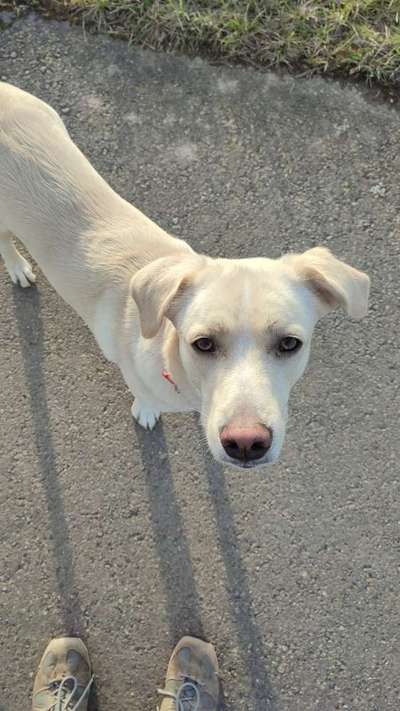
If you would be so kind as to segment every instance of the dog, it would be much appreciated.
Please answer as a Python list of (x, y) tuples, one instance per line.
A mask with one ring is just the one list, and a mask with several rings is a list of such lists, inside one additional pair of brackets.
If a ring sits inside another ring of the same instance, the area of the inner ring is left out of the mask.
[(14, 236), (23, 243), (54, 288), (88, 325), (105, 357), (118, 365), (134, 400), (131, 415), (145, 428), (152, 429), (162, 412), (199, 411), (211, 454), (222, 463), (248, 468), (277, 461), (284, 439), (290, 391), (306, 369), (314, 326), (321, 317), (337, 307), (343, 307), (349, 316), (358, 320), (368, 312), (369, 276), (334, 257), (325, 247), (315, 247), (301, 254), (288, 254), (279, 258), (215, 259), (195, 252), (185, 241), (172, 237), (113, 191), (74, 144), (58, 114), (43, 101), (11, 85), (0, 82), (0, 252), (12, 281), (24, 288), (34, 283), (35, 276), (29, 263), (16, 249)]

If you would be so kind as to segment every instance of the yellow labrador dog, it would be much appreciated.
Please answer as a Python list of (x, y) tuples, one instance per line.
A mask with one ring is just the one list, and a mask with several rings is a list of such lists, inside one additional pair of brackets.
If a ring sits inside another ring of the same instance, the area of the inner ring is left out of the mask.
[(117, 363), (134, 398), (132, 414), (143, 427), (152, 429), (161, 412), (199, 410), (210, 450), (218, 461), (246, 468), (277, 461), (284, 439), (289, 393), (306, 368), (313, 329), (319, 317), (341, 305), (352, 318), (362, 318), (367, 312), (369, 276), (336, 259), (327, 249), (319, 247), (276, 259), (215, 259), (195, 253), (184, 241), (173, 238), (114, 192), (89, 163), (70, 138), (60, 116), (44, 102), (8, 84), (0, 83), (0, 251), (12, 281), (25, 288), (35, 280), (30, 264), (18, 253), (12, 238), (20, 238), (56, 290), (87, 323), (107, 359)]

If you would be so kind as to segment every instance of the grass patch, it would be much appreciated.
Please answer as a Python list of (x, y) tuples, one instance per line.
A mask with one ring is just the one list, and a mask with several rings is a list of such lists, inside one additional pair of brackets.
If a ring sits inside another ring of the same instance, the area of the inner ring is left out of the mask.
[[(54, 15), (84, 24), (86, 30), (104, 32), (131, 41), (139, 46), (191, 54), (202, 54), (217, 60), (237, 61), (255, 66), (270, 68), (285, 67), (291, 71), (310, 73), (321, 73), (362, 78), (368, 81), (400, 86), (400, 0), (136, 0), (25, 0), (24, 4)], [(17, 6), (21, 0), (12, 0)]]

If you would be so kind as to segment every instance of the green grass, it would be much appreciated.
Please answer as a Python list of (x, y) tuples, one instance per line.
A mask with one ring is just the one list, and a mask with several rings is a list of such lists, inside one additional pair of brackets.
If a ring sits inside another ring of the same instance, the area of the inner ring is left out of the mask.
[(140, 46), (163, 50), (205, 55), (218, 60), (237, 61), (255, 66), (272, 68), (284, 67), (291, 71), (356, 77), (393, 86), (400, 86), (400, 0), (155, 0), (25, 0), (25, 4), (84, 24), (86, 30), (104, 32), (127, 39)]

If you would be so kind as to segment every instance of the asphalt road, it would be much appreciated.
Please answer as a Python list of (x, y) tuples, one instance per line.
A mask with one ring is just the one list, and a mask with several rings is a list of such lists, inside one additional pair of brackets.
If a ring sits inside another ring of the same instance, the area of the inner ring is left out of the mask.
[(103, 360), (89, 331), (40, 276), (35, 290), (14, 289), (0, 266), (0, 710), (13, 711), (28, 708), (36, 664), (50, 636), (65, 632), (80, 633), (88, 643), (97, 679), (93, 708), (153, 711), (172, 646), (184, 632), (205, 636), (217, 646), (223, 680), (223, 708), (232, 711), (399, 711), (400, 615), (399, 603), (400, 527), (398, 407), (400, 259), (399, 229), (400, 123), (396, 109), (372, 102), (357, 89), (323, 81), (293, 80), (241, 68), (220, 68), (201, 61), (143, 52), (103, 37), (84, 37), (80, 30), (30, 17), (0, 32), (0, 76), (42, 97), (60, 111), (74, 139), (112, 186), (167, 229), (212, 255), (274, 255), (322, 243), (372, 276), (371, 315), (358, 325), (339, 315), (326, 318), (318, 328), (308, 373), (293, 395), (288, 435), (280, 465), (257, 471), (224, 471), (207, 457), (195, 416), (167, 416), (151, 435), (138, 430), (130, 419), (130, 398), (118, 372)]

